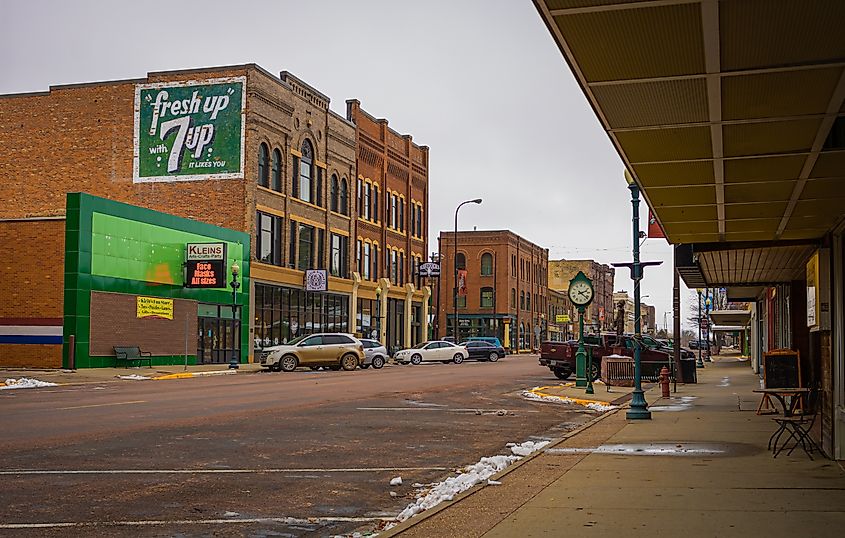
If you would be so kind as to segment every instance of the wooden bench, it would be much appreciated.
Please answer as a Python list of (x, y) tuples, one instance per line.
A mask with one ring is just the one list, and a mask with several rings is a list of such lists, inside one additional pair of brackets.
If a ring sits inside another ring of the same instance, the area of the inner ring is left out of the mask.
[(139, 368), (143, 361), (147, 361), (150, 368), (152, 367), (151, 362), (151, 352), (142, 352), (138, 346), (115, 346), (114, 349), (116, 360), (116, 364), (120, 361), (125, 361), (127, 369), (129, 366), (129, 361), (138, 361)]
[(609, 356), (602, 358), (601, 376), (606, 386), (607, 392), (610, 392), (610, 387), (615, 386), (632, 387), (634, 383), (634, 362), (632, 358), (628, 357)]

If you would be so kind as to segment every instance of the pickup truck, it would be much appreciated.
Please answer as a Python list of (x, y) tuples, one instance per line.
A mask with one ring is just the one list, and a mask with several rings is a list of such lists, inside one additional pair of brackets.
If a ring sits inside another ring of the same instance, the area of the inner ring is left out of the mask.
[[(558, 378), (564, 380), (569, 378), (576, 368), (576, 354), (578, 347), (578, 340), (567, 341), (547, 341), (541, 343), (539, 364), (548, 368)], [(592, 380), (598, 379), (600, 374), (601, 358), (612, 354), (629, 356), (633, 357), (634, 345), (631, 335), (623, 335), (623, 345), (617, 346), (617, 335), (613, 333), (604, 333), (600, 335), (585, 335), (584, 342), (586, 352), (593, 356), (592, 369)], [(671, 359), (671, 354), (661, 350), (658, 343), (650, 338), (644, 336), (643, 345), (641, 349), (641, 359), (643, 366), (643, 378), (649, 378), (665, 365), (670, 365)]]

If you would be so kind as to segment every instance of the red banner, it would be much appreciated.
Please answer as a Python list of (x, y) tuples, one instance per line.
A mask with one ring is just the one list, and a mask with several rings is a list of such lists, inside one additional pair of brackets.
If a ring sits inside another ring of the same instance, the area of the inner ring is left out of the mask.
[(467, 296), (467, 284), (466, 286), (467, 278), (467, 270), (461, 269), (458, 272), (458, 296), (464, 297)]
[(665, 234), (656, 219), (651, 210), (649, 210), (648, 225), (648, 229), (647, 234), (648, 238), (666, 238)]

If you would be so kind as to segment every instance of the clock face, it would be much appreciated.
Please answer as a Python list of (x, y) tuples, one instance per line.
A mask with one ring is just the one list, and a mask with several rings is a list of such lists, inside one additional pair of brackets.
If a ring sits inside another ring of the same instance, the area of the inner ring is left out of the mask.
[(572, 303), (579, 306), (589, 304), (593, 297), (593, 290), (587, 281), (577, 281), (570, 285), (568, 294)]

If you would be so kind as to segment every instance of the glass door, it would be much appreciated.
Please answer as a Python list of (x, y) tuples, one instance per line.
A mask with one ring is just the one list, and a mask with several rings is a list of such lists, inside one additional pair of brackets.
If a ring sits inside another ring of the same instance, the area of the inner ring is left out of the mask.
[(200, 304), (198, 310), (198, 339), (197, 364), (216, 364), (227, 363), (233, 358), (240, 359), (240, 342), (238, 321), (234, 318), (231, 306)]

